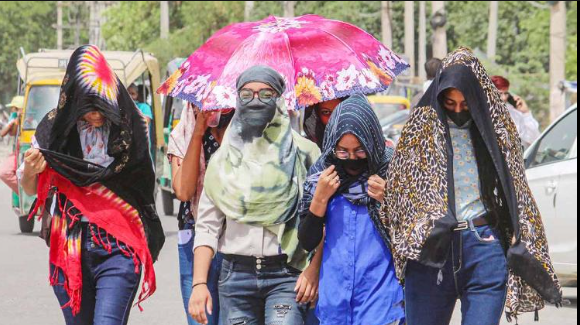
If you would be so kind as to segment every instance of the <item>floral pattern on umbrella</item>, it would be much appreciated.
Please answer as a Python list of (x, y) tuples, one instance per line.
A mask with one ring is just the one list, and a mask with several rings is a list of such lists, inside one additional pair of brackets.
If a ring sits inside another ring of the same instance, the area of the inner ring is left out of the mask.
[(371, 35), (356, 26), (340, 21), (327, 19), (313, 14), (294, 18), (271, 17), (258, 22), (240, 23), (231, 25), (220, 30), (188, 58), (178, 70), (159, 88), (158, 92), (189, 101), (205, 110), (212, 110), (235, 107), (237, 97), (235, 86), (238, 75), (245, 70), (255, 65), (267, 65), (281, 73), (287, 81), (287, 91), (283, 94), (288, 110), (304, 108), (320, 102), (348, 96), (356, 93), (373, 94), (386, 90), (395, 78), (409, 66), (404, 60), (387, 48)]

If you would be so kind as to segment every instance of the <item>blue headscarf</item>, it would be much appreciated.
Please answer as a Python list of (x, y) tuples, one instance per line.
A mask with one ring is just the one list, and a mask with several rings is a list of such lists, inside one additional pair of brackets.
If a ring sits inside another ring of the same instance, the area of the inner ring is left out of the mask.
[(340, 178), (341, 184), (337, 194), (341, 194), (348, 200), (354, 204), (361, 205), (366, 204), (374, 224), (385, 241), (388, 243), (388, 235), (386, 229), (380, 221), (379, 209), (382, 203), (370, 198), (367, 193), (369, 176), (377, 175), (385, 179), (389, 163), (393, 155), (393, 149), (386, 147), (386, 141), (378, 118), (364, 95), (353, 95), (338, 106), (333, 113), (325, 131), (322, 154), (318, 161), (311, 167), (305, 184), (304, 194), (301, 204), (300, 214), (303, 219), (308, 213), (319, 178), (323, 171), (332, 165), (337, 165), (334, 149), (345, 134), (351, 134), (357, 137), (363, 148), (367, 152), (368, 166), (367, 171), (358, 177), (351, 177), (337, 166), (337, 170)]

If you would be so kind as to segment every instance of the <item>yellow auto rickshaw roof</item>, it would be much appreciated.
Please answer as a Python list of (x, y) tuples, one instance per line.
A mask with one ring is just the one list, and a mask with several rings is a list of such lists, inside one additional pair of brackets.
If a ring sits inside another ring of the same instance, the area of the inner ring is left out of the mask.
[(383, 104), (403, 104), (408, 108), (409, 108), (411, 103), (410, 102), (407, 98), (400, 96), (389, 96), (379, 95), (376, 95), (372, 96), (368, 96), (368, 99), (370, 103)]
[[(17, 68), (21, 79), (28, 84), (36, 81), (50, 79), (63, 79), (70, 58), (74, 50), (41, 50), (40, 52), (27, 54), (22, 58), (17, 61)], [(135, 52), (107, 51), (102, 51), (105, 57), (112, 68), (123, 84), (127, 86), (136, 80), (147, 70), (151, 73), (154, 81), (159, 78), (159, 65), (157, 59), (152, 55), (139, 50)]]

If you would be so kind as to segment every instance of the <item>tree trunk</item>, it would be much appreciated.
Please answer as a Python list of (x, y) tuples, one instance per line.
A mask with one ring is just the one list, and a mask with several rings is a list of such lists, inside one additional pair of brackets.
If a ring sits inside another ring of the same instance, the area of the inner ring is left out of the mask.
[(565, 110), (565, 93), (561, 88), (561, 84), (565, 79), (566, 30), (566, 5), (564, 1), (559, 1), (551, 7), (550, 38), (550, 119), (553, 123)]
[(244, 22), (245, 21), (247, 22), (251, 20), (253, 8), (254, 8), (254, 1), (245, 1)]
[(420, 1), (419, 4), (420, 8), (419, 9), (419, 51), (418, 70), (418, 74), (422, 82), (426, 80), (426, 72), (424, 67), (427, 59), (427, 55), (426, 22), (426, 1)]
[(497, 41), (498, 23), (498, 19), (499, 1), (490, 1), (489, 24), (488, 32), (487, 51), (487, 56), (490, 61), (495, 62), (496, 58), (496, 47)]
[(295, 17), (294, 11), (295, 7), (296, 1), (283, 1), (283, 16), (288, 18), (292, 18)]
[(390, 1), (381, 1), (381, 17), (382, 37), (382, 41), (385, 46), (392, 50), (393, 45), (392, 38), (392, 27), (390, 7)]
[(57, 49), (61, 50), (63, 47), (63, 6), (62, 1), (57, 1), (57, 23), (56, 27), (57, 35)]
[(416, 74), (415, 69), (415, 36), (414, 13), (414, 1), (405, 1), (404, 13), (405, 21), (405, 49), (404, 51), (409, 61), (410, 67), (410, 77), (414, 78)]
[(163, 39), (168, 39), (169, 35), (169, 25), (170, 27), (169, 18), (169, 2), (167, 1), (160, 1), (160, 38)]
[[(435, 29), (433, 39), (433, 57), (442, 59), (448, 54), (447, 43), (446, 28), (444, 25), (443, 27), (439, 27)], [(438, 12), (445, 13), (445, 1), (432, 1), (432, 10), (433, 14)]]

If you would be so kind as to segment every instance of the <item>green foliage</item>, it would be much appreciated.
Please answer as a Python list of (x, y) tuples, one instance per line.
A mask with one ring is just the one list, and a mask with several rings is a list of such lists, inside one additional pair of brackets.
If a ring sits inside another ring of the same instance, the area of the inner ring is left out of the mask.
[(5, 1), (0, 6), (0, 33), (1, 37), (0, 48), (0, 99), (4, 102), (10, 100), (12, 96), (16, 95), (17, 76), (16, 63), (19, 57), (20, 47), (26, 52), (36, 51), (40, 48), (54, 47), (56, 44), (56, 34), (52, 26), (56, 19), (56, 8), (55, 1), (38, 2), (16, 1)]
[(118, 5), (109, 8), (105, 14), (107, 20), (102, 29), (102, 34), (106, 40), (107, 48), (122, 51), (133, 51), (159, 38), (160, 10), (158, 1), (120, 1)]

